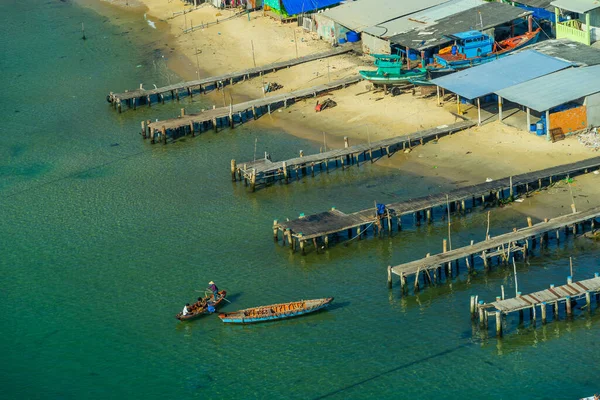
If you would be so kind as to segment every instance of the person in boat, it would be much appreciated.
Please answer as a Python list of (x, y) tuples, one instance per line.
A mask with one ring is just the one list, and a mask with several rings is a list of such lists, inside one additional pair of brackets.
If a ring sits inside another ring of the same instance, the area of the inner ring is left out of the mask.
[(211, 290), (213, 294), (214, 298), (213, 301), (217, 302), (218, 291), (219, 291), (217, 286), (216, 285), (213, 281), (210, 281), (209, 284), (208, 290)]
[(187, 316), (188, 315), (192, 313), (189, 310), (190, 305), (188, 302), (184, 307), (182, 313), (183, 316)]
[(206, 304), (204, 298), (200, 297), (199, 296), (196, 306), (201, 309), (205, 307)]

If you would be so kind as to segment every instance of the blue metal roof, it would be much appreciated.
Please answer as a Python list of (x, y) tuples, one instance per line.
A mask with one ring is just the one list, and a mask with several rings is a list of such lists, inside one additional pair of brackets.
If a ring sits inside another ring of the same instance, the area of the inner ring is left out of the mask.
[(288, 15), (294, 15), (312, 11), (330, 6), (339, 4), (343, 0), (282, 0), (285, 9)]
[(542, 112), (589, 95), (600, 92), (600, 65), (587, 67), (571, 68), (532, 80), (498, 91), (497, 94), (506, 99), (525, 106), (540, 112)]
[(431, 82), (468, 99), (475, 99), (544, 75), (570, 67), (570, 63), (543, 54), (533, 50), (530, 50), (515, 54), (478, 66), (438, 78)]
[(454, 34), (452, 36), (456, 37), (460, 39), (469, 39), (469, 38), (482, 36), (482, 33), (478, 31), (474, 30), (470, 30), (472, 31), (468, 31)]

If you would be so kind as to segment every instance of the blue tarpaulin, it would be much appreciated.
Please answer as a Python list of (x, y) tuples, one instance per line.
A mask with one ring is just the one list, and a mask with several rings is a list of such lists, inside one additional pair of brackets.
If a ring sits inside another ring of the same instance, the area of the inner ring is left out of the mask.
[(313, 11), (330, 6), (339, 4), (342, 0), (281, 0), (288, 15), (294, 15)]

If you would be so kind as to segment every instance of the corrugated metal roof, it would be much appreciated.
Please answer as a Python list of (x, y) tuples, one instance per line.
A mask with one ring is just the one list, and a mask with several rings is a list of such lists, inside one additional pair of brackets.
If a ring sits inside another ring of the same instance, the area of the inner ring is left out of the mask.
[(595, 9), (600, 8), (600, 1), (596, 0), (556, 0), (551, 2), (551, 5), (570, 11), (581, 13), (585, 13)]
[(551, 0), (517, 0), (516, 3), (519, 3), (527, 6), (546, 9), (552, 9), (554, 8), (549, 5), (551, 4)]
[(313, 11), (333, 5), (339, 4), (343, 0), (282, 0), (286, 11), (290, 15), (295, 15), (300, 13)]
[(515, 103), (528, 107), (539, 112), (543, 112), (555, 107), (581, 98), (596, 93), (600, 92), (600, 65), (577, 68), (571, 68), (544, 76), (495, 92), (495, 93), (504, 98)]
[[(493, 2), (469, 9), (441, 19), (434, 24), (429, 25), (421, 29), (414, 29), (390, 38), (391, 43), (418, 50), (424, 50), (451, 42), (445, 35), (454, 34), (474, 29), (483, 30), (489, 29), (525, 16), (532, 13), (517, 7), (513, 7), (507, 4)], [(483, 27), (480, 25), (483, 21)]]
[(564, 39), (557, 39), (547, 40), (525, 47), (524, 49), (516, 50), (515, 53), (530, 50), (535, 50), (541, 53), (576, 64), (580, 66), (590, 66), (600, 64), (600, 49), (563, 38)]
[(485, 3), (483, 0), (457, 0), (450, 2), (444, 3), (415, 13), (380, 24), (372, 26), (364, 30), (367, 34), (385, 39), (413, 29), (422, 29), (434, 23), (443, 18), (481, 5)]
[(432, 80), (432, 83), (451, 91), (467, 99), (475, 99), (535, 78), (570, 67), (571, 64), (531, 50), (508, 56), (489, 63), (471, 68)]
[(341, 25), (357, 32), (361, 32), (368, 27), (376, 25), (398, 18), (450, 1), (451, 0), (358, 0), (330, 9), (322, 14)]

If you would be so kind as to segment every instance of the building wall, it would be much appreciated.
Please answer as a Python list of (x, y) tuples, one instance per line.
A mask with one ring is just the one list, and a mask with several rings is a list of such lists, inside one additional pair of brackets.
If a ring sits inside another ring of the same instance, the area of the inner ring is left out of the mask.
[(321, 13), (314, 14), (315, 28), (314, 28), (320, 38), (330, 43), (346, 37), (346, 33), (350, 30), (336, 23), (332, 20)]
[(361, 36), (362, 42), (362, 47), (363, 53), (368, 54), (391, 54), (391, 47), (390, 42), (364, 32), (363, 32)]
[(584, 129), (588, 126), (585, 106), (581, 106), (579, 107), (571, 108), (567, 110), (553, 113), (550, 113), (550, 123), (549, 125), (550, 129), (555, 129), (560, 128), (563, 134), (567, 134), (576, 131)]
[(586, 98), (587, 114), (587, 120), (588, 126), (600, 127), (600, 93), (597, 93)]

